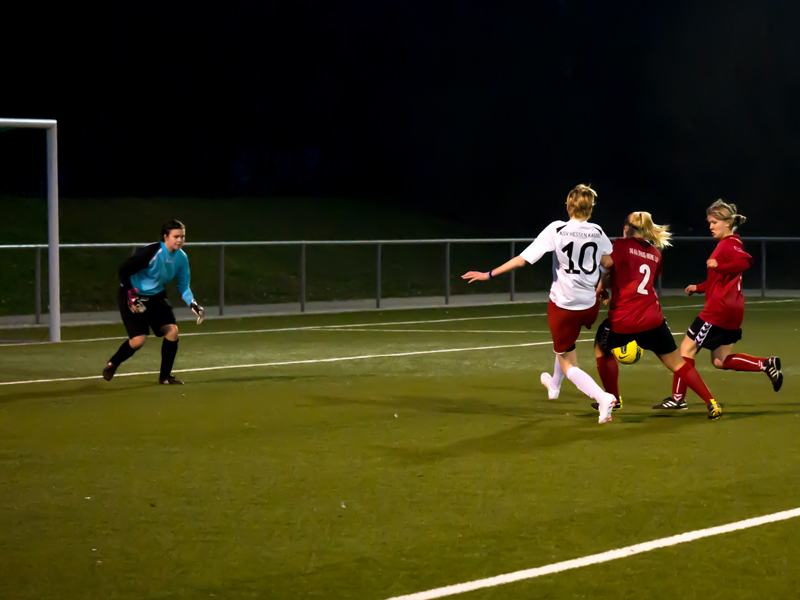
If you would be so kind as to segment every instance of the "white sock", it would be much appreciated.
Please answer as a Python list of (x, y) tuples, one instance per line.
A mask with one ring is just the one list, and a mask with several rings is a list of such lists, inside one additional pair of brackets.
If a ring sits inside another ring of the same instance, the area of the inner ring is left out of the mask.
[(591, 398), (599, 402), (606, 394), (602, 388), (595, 382), (591, 376), (577, 367), (571, 367), (566, 374), (567, 378), (575, 384), (578, 389)]
[(556, 354), (553, 375), (551, 379), (551, 387), (554, 389), (560, 389), (564, 377), (564, 373), (561, 368), (559, 358)]

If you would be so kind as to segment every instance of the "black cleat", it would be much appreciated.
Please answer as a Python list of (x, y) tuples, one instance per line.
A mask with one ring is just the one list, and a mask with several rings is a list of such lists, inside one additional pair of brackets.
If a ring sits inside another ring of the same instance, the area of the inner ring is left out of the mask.
[(687, 403), (684, 398), (677, 400), (671, 397), (669, 397), (660, 404), (653, 406), (653, 409), (665, 409), (680, 410), (684, 410), (688, 409)]
[(164, 379), (159, 378), (159, 384), (166, 385), (184, 385), (184, 383), (170, 375), (168, 378)]
[[(617, 411), (622, 409), (622, 401), (620, 396), (613, 404), (612, 410)], [(595, 410), (599, 410), (599, 405), (597, 402), (593, 402), (592, 404), (591, 402), (591, 407)]]
[(102, 372), (102, 376), (106, 381), (110, 381), (113, 377), (118, 366), (111, 363), (108, 363), (104, 368)]
[(768, 376), (773, 386), (774, 391), (778, 392), (781, 388), (783, 380), (783, 376), (781, 370), (781, 362), (779, 357), (772, 356), (768, 358), (764, 364), (764, 371)]

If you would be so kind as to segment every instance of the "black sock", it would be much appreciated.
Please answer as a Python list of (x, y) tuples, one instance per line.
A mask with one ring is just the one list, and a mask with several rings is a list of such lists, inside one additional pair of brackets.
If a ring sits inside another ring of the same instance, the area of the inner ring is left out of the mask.
[(109, 361), (114, 365), (119, 366), (123, 362), (132, 356), (137, 351), (131, 347), (127, 339), (120, 347), (115, 355), (113, 355)]
[(178, 348), (178, 341), (171, 341), (165, 338), (163, 341), (161, 350), (162, 358), (160, 373), (160, 379), (164, 380), (170, 376)]

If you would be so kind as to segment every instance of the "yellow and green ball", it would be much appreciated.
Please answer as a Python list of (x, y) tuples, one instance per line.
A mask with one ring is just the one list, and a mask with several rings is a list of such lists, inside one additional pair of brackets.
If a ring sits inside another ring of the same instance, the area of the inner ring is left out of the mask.
[(613, 350), (614, 355), (619, 362), (625, 364), (635, 364), (640, 360), (643, 354), (642, 350), (635, 341), (631, 342)]

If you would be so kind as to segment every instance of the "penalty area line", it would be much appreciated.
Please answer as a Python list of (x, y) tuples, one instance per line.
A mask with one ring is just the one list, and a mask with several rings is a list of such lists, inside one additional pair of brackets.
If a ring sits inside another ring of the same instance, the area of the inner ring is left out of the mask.
[(387, 600), (430, 600), (529, 579), (628, 557), (658, 549), (677, 545), (705, 538), (795, 518), (800, 516), (800, 508), (793, 509), (710, 528), (693, 531), (580, 558), (488, 578), (390, 598)]
[[(407, 352), (325, 358), (321, 359), (311, 359), (249, 364), (176, 369), (173, 373), (180, 373), (235, 369), (312, 364), (383, 358), (390, 358), (447, 353), (518, 348), (546, 345), (551, 345), (553, 341), (535, 342), (487, 346), (413, 351)], [(102, 375), (18, 381), (0, 382), (0, 386), (17, 385), (102, 379)], [(127, 377), (158, 374), (157, 371), (145, 372), (121, 373), (114, 377)], [(594, 341), (586, 339), (577, 342)]]
[[(526, 314), (481, 316), (469, 317), (369, 323), (324, 325), (264, 329), (242, 330), (210, 331), (181, 333), (180, 337), (187, 337), (221, 335), (252, 334), (289, 332), (346, 330), (354, 328), (383, 327), (416, 324), (445, 323), (456, 322), (501, 319), (509, 319), (539, 317), (546, 317), (547, 313), (528, 313)], [(123, 336), (65, 340), (59, 342), (41, 341), (32, 342), (28, 341), (5, 343), (0, 343), (0, 348), (40, 345), (99, 342), (127, 339)], [(662, 306), (662, 310), (680, 310), (698, 308), (703, 308), (704, 304), (688, 304), (690, 305)], [(747, 305), (758, 304), (771, 304), (793, 302), (799, 302), (800, 299), (749, 301)], [(458, 333), (460, 330), (442, 330), (442, 332), (451, 332)], [(503, 330), (496, 333), (505, 333)], [(208, 320), (214, 320), (210, 316)]]

